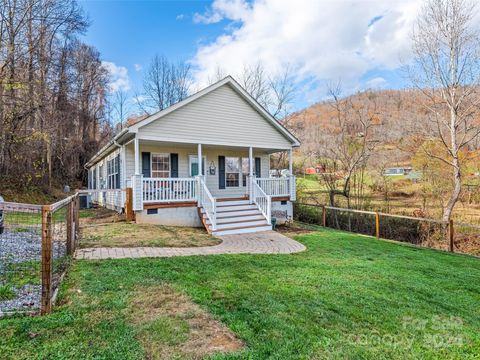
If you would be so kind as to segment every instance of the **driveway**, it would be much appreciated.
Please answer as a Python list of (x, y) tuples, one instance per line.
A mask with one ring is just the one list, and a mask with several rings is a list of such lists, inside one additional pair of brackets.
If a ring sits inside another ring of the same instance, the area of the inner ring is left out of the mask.
[(222, 243), (218, 245), (205, 247), (176, 248), (158, 247), (110, 248), (86, 248), (77, 250), (75, 256), (78, 259), (86, 259), (90, 260), (107, 259), (137, 258), (154, 257), (192, 256), (199, 255), (232, 254), (287, 254), (300, 252), (306, 249), (304, 245), (277, 232), (273, 231), (267, 231), (263, 232), (220, 236)]

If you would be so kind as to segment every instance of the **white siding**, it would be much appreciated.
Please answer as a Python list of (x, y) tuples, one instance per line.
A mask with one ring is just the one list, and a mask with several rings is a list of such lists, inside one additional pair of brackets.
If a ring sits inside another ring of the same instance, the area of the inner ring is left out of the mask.
[(161, 118), (139, 129), (140, 138), (148, 138), (168, 141), (191, 142), (198, 142), (206, 144), (230, 144), (240, 146), (252, 146), (262, 148), (273, 148), (287, 149), (291, 147), (290, 141), (266, 119), (261, 115), (236, 92), (230, 86), (226, 84)]
[[(218, 172), (218, 156), (227, 156), (244, 157), (248, 158), (248, 150), (223, 149), (215, 148), (209, 148), (204, 146), (202, 149), (202, 155), (206, 157), (206, 183), (213, 196), (218, 197), (240, 197), (246, 195), (246, 187), (241, 186), (237, 187), (229, 187), (225, 189), (219, 189), (218, 181), (219, 177)], [(140, 152), (161, 153), (174, 153), (178, 154), (179, 170), (179, 177), (184, 178), (189, 177), (189, 155), (197, 155), (197, 146), (186, 146), (182, 147), (176, 146), (148, 145), (140, 143)], [(134, 146), (131, 144), (126, 147), (126, 161), (127, 179), (131, 179), (131, 177), (134, 173)], [(270, 162), (269, 155), (263, 152), (254, 150), (254, 157), (261, 157), (261, 177), (269, 177)], [(215, 175), (209, 175), (208, 170), (212, 161), (216, 169)], [(242, 185), (242, 180), (240, 177), (240, 185)]]

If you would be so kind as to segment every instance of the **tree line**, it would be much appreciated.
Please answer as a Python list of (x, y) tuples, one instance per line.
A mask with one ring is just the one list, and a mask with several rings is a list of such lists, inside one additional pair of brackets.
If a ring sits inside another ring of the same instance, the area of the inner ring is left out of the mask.
[(75, 0), (0, 0), (0, 179), (2, 187), (13, 186), (24, 188), (30, 186), (50, 187), (82, 179), (84, 175), (83, 165), (98, 149), (100, 145), (112, 132), (105, 115), (109, 75), (102, 65), (99, 53), (94, 47), (81, 41), (78, 37), (88, 29), (88, 19)]

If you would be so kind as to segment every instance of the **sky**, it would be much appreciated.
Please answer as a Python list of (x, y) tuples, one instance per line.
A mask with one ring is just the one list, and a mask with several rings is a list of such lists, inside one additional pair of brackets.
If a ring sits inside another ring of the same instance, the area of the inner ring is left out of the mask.
[(164, 55), (171, 61), (187, 61), (192, 67), (195, 88), (201, 88), (207, 85), (219, 67), (223, 73), (238, 77), (245, 65), (254, 65), (260, 61), (271, 76), (279, 74), (288, 66), (296, 84), (295, 100), (291, 107), (297, 110), (324, 99), (327, 95), (327, 85), (340, 82), (344, 95), (367, 89), (401, 88), (409, 85), (399, 69), (411, 59), (411, 33), (414, 21), (422, 3), (417, 0), (275, 0), (153, 1), (83, 1), (79, 3), (88, 15), (91, 25), (84, 37), (85, 41), (99, 49), (105, 66), (110, 71), (112, 78), (110, 86), (112, 91), (120, 89), (126, 91), (132, 99), (135, 94), (141, 94), (142, 78), (154, 54)]

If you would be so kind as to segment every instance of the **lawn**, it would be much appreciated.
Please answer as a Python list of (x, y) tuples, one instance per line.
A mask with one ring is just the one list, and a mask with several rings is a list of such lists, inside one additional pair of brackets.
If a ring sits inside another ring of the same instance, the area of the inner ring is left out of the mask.
[(81, 234), (80, 247), (84, 248), (91, 247), (188, 247), (209, 246), (219, 244), (220, 240), (208, 234), (204, 228), (194, 228), (154, 225), (152, 224), (139, 224), (123, 222), (100, 224), (81, 227)]
[[(60, 303), (51, 315), (41, 318), (14, 318), (0, 320), (0, 353), (4, 358), (27, 359), (128, 359), (157, 358), (183, 359), (208, 354), (200, 345), (204, 331), (204, 341), (212, 340), (212, 333), (229, 340), (227, 348), (233, 352), (210, 354), (210, 359), (299, 359), (350, 358), (401, 359), (477, 358), (480, 345), (480, 316), (478, 309), (480, 294), (480, 259), (439, 252), (326, 229), (308, 233), (300, 233), (294, 236), (309, 248), (306, 252), (290, 255), (230, 255), (134, 260), (76, 261), (60, 293)], [(235, 334), (233, 338), (224, 324)]]

